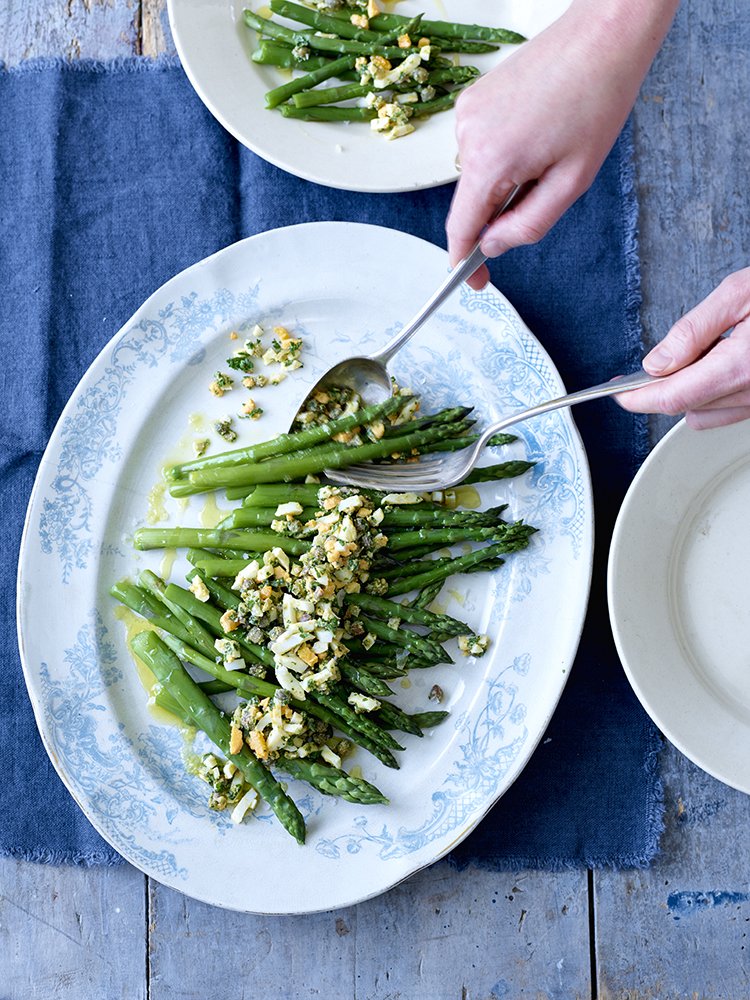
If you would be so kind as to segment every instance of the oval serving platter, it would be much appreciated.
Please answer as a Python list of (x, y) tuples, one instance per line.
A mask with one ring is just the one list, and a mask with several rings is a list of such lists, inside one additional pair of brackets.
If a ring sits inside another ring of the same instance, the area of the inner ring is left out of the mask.
[[(264, 388), (262, 420), (242, 422), (239, 443), (268, 438), (286, 428), (299, 399), (332, 362), (383, 343), (447, 273), (447, 254), (432, 245), (394, 230), (349, 223), (313, 223), (270, 232), (244, 240), (185, 270), (153, 294), (97, 357), (66, 406), (41, 463), (27, 516), (19, 568), (18, 626), (25, 676), (41, 735), (61, 778), (98, 831), (130, 862), (161, 882), (206, 902), (248, 912), (301, 913), (342, 907), (379, 894), (444, 855), (473, 828), (517, 777), (543, 733), (569, 675), (588, 599), (593, 539), (591, 489), (585, 453), (569, 412), (558, 411), (522, 425), (501, 458), (527, 457), (539, 463), (520, 479), (479, 486), (483, 503), (509, 502), (511, 514), (540, 527), (528, 550), (511, 557), (500, 571), (450, 579), (439, 598), (443, 606), (492, 638), (484, 658), (463, 658), (450, 643), (457, 664), (412, 673), (395, 700), (409, 712), (435, 707), (426, 697), (436, 681), (444, 690), (449, 719), (420, 739), (406, 736), (400, 771), (390, 771), (361, 750), (350, 761), (389, 796), (389, 806), (357, 807), (290, 780), (289, 789), (307, 820), (307, 844), (296, 846), (263, 805), (240, 826), (207, 808), (208, 786), (185, 770), (185, 734), (150, 711), (146, 692), (125, 643), (135, 624), (107, 594), (112, 582), (146, 567), (181, 581), (188, 565), (168, 552), (134, 552), (131, 535), (139, 523), (214, 524), (229, 505), (219, 496), (179, 502), (163, 494), (162, 465), (191, 455), (192, 441), (238, 405), (209, 395), (208, 384), (235, 346), (230, 333), (249, 331), (256, 322), (285, 325), (303, 337), (303, 368), (274, 389)], [(394, 363), (394, 373), (432, 408), (470, 401), (485, 421), (564, 391), (550, 359), (504, 297), (490, 286), (479, 294), (463, 287)], [(261, 852), (270, 878), (258, 879), (253, 859)], [(409, 283), (392, 283), (400, 260), (410, 276)]]

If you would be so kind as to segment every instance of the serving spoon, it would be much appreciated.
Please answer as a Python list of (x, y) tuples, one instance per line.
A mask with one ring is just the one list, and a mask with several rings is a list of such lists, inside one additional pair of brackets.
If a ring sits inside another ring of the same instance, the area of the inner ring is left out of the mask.
[[(339, 362), (326, 371), (310, 390), (296, 412), (289, 429), (293, 429), (297, 415), (311, 396), (326, 385), (334, 385), (350, 388), (357, 392), (368, 406), (381, 402), (393, 395), (393, 387), (387, 366), (391, 360), (463, 281), (467, 279), (489, 258), (481, 251), (481, 238), (466, 256), (456, 266), (409, 322), (379, 351), (369, 356), (353, 356)], [(501, 215), (513, 204), (522, 186), (516, 184), (502, 204), (496, 216)]]

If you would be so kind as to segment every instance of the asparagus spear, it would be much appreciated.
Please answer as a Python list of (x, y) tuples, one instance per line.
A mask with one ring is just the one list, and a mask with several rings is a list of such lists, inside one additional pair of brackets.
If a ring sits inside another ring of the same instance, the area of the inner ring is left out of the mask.
[[(234, 511), (229, 519), (231, 527), (237, 529), (267, 527), (271, 525), (273, 521), (277, 519), (276, 508), (272, 507), (241, 507)], [(317, 505), (305, 508), (297, 517), (300, 521), (305, 522), (311, 519), (319, 509)], [(291, 492), (287, 487), (287, 498), (291, 495), (296, 498), (296, 492)]]
[[(484, 40), (490, 42), (517, 44), (526, 40), (524, 36), (516, 32), (501, 28), (472, 24), (423, 19), (421, 23), (421, 30), (425, 35), (434, 36), (440, 36), (446, 39)], [(392, 30), (405, 23), (409, 19), (402, 15), (387, 13), (380, 13), (369, 19), (370, 27), (379, 30)]]
[(388, 702), (382, 702), (378, 713), (381, 723), (389, 729), (405, 732), (419, 737), (423, 736), (421, 727), (415, 722), (413, 718), (406, 713), (397, 706)]
[(289, 29), (269, 19), (262, 18), (245, 8), (243, 15), (246, 25), (264, 35), (287, 43), (295, 47), (302, 45), (322, 51), (341, 54), (370, 55), (377, 53), (391, 59), (401, 59), (414, 52), (421, 52), (418, 48), (401, 48), (389, 45), (387, 38), (380, 37), (377, 43), (370, 41), (359, 41), (337, 37), (332, 38), (310, 32)]
[(328, 708), (337, 715), (342, 717), (350, 726), (382, 747), (389, 750), (403, 750), (404, 748), (365, 714), (357, 713), (339, 694), (325, 693), (318, 690), (311, 693), (311, 697), (324, 707)]
[(339, 76), (343, 72), (353, 68), (356, 57), (352, 55), (328, 62), (327, 64), (302, 76), (289, 81), (267, 92), (265, 96), (266, 107), (270, 109), (274, 108), (300, 91), (307, 90), (332, 77)]
[(423, 729), (435, 727), (446, 719), (450, 713), (446, 711), (427, 711), (425, 712), (412, 714), (410, 719)]
[(463, 480), (462, 485), (481, 483), (519, 476), (535, 466), (536, 462), (517, 460), (497, 464), (481, 468), (476, 468)]
[(398, 646), (402, 646), (426, 660), (436, 663), (449, 663), (453, 662), (452, 658), (446, 653), (440, 645), (405, 629), (393, 629), (386, 624), (377, 620), (361, 616), (358, 620), (367, 630), (379, 638)]
[(188, 635), (190, 644), (194, 646), (206, 655), (211, 656), (215, 655), (213, 638), (197, 619), (179, 605), (174, 604), (166, 595), (166, 584), (150, 570), (145, 570), (140, 574), (139, 579), (141, 586), (163, 604), (175, 618), (179, 620)]
[[(377, 117), (378, 113), (376, 109), (363, 107), (344, 107), (325, 105), (301, 108), (288, 104), (283, 104), (278, 107), (284, 117), (312, 121), (369, 121)], [(461, 90), (453, 90), (435, 99), (408, 106), (412, 112), (412, 117), (423, 117), (450, 109), (455, 103)]]
[(449, 83), (465, 85), (474, 80), (480, 74), (476, 67), (454, 67), (434, 70), (424, 82), (418, 85), (414, 81), (380, 90), (374, 89), (372, 84), (351, 83), (329, 88), (306, 89), (301, 92), (294, 93), (293, 99), (295, 107), (300, 108), (325, 105), (353, 99), (366, 97), (369, 93), (383, 94), (389, 90), (393, 92), (415, 92), (418, 87), (433, 86)]
[(364, 107), (343, 107), (327, 105), (299, 108), (289, 104), (283, 104), (278, 109), (284, 117), (307, 121), (330, 122), (365, 122), (370, 121), (378, 117), (377, 109)]
[(334, 34), (341, 38), (353, 39), (359, 41), (371, 41), (383, 43), (386, 38), (391, 38), (394, 42), (398, 36), (393, 37), (394, 26), (388, 29), (388, 35), (356, 26), (349, 20), (334, 18), (321, 11), (301, 6), (287, 0), (270, 0), (270, 8), (273, 13), (304, 24), (318, 31)]
[[(255, 486), (252, 492), (243, 500), (243, 507), (264, 507), (276, 509), (279, 504), (289, 501), (290, 497), (290, 488), (289, 484), (262, 483)], [(321, 484), (296, 484), (294, 488), (294, 499), (305, 507), (318, 506), (318, 493), (321, 488)]]
[(246, 779), (268, 803), (286, 830), (302, 845), (305, 839), (304, 819), (295, 804), (266, 768), (252, 754), (245, 745), (237, 755), (230, 753), (231, 728), (229, 722), (189, 675), (178, 658), (153, 631), (143, 631), (130, 640), (130, 648), (152, 671), (160, 682), (192, 720), (211, 740), (242, 772)]
[[(386, 507), (383, 522), (383, 528), (420, 526), (440, 528), (497, 525), (500, 515), (507, 505), (502, 505), (482, 511), (460, 510), (452, 510), (445, 508), (432, 508), (427, 505), (416, 504), (412, 507)], [(240, 529), (269, 527), (276, 518), (276, 507), (245, 506), (237, 509), (227, 519), (226, 528)], [(319, 508), (318, 504), (304, 507), (297, 517), (300, 521), (305, 522), (313, 518)], [(286, 502), (291, 494), (299, 502), (296, 489), (292, 493), (286, 488), (286, 499), (282, 502)]]
[(445, 614), (437, 614), (364, 593), (347, 594), (346, 602), (364, 609), (387, 619), (395, 618), (447, 632), (452, 635), (461, 635), (471, 631), (468, 625)]
[(250, 552), (265, 552), (278, 547), (288, 554), (296, 555), (307, 551), (309, 547), (308, 542), (271, 532), (230, 530), (179, 527), (177, 528), (138, 528), (134, 535), (134, 546), (139, 549), (195, 547), (199, 548), (234, 549)]
[(447, 424), (460, 422), (472, 412), (473, 407), (461, 407), (446, 408), (434, 414), (427, 414), (414, 418), (403, 424), (386, 426), (385, 437), (397, 435), (404, 430), (419, 430), (439, 424)]
[(437, 528), (427, 528), (388, 535), (388, 551), (392, 552), (422, 545), (429, 546), (434, 549), (466, 541), (480, 541), (495, 540), (504, 537), (507, 526), (503, 523), (498, 525)]
[(377, 676), (361, 666), (345, 662), (340, 665), (342, 676), (355, 688), (368, 695), (378, 698), (392, 696), (393, 692), (383, 679)]
[(369, 658), (367, 653), (363, 652), (363, 658), (357, 660), (357, 666), (366, 670), (369, 674), (382, 679), (390, 680), (405, 677), (408, 671), (394, 662), (388, 662)]
[(198, 685), (204, 694), (211, 696), (230, 692), (235, 690), (232, 685), (227, 684), (219, 680), (198, 682)]
[(438, 596), (444, 584), (444, 580), (437, 580), (432, 583), (422, 588), (417, 596), (412, 603), (412, 607), (418, 610), (426, 609)]
[(330, 64), (331, 60), (324, 56), (309, 56), (305, 59), (294, 55), (293, 49), (283, 43), (273, 42), (267, 40), (262, 42), (252, 54), (251, 58), (253, 62), (263, 65), (272, 65), (282, 68), (291, 69), (295, 68), (310, 71), (315, 70)]
[(323, 762), (299, 758), (281, 757), (277, 763), (278, 767), (294, 778), (305, 781), (325, 794), (342, 797), (347, 801), (363, 805), (378, 804), (387, 804), (388, 800), (376, 787), (365, 780), (354, 776)]
[(484, 54), (497, 51), (498, 45), (487, 42), (475, 41), (467, 39), (438, 37), (437, 35), (430, 35), (430, 43), (440, 50), (446, 52), (470, 54)]
[(247, 558), (224, 558), (208, 554), (195, 558), (194, 565), (208, 586), (209, 578), (217, 578), (234, 579), (240, 571), (246, 567), (248, 563)]
[[(371, 576), (373, 579), (382, 578), (388, 581), (416, 576), (434, 569), (447, 566), (455, 562), (455, 557), (450, 556), (431, 560), (423, 560), (417, 559), (411, 562), (401, 563), (394, 566), (373, 569)], [(479, 572), (487, 572), (499, 568), (505, 562), (500, 558), (490, 556), (474, 565), (459, 571), (464, 574), (469, 574)], [(487, 550), (476, 550), (481, 553)]]
[(351, 464), (389, 456), (395, 453), (403, 453), (433, 442), (445, 439), (446, 429), (442, 425), (413, 433), (354, 446), (348, 446), (336, 443), (302, 450), (293, 455), (270, 458), (266, 461), (252, 465), (222, 469), (210, 469), (197, 470), (190, 473), (189, 480), (195, 492), (237, 485), (246, 486), (292, 480), (321, 472), (326, 468), (339, 468)]
[(455, 558), (446, 564), (438, 565), (422, 574), (394, 582), (389, 586), (388, 595), (392, 597), (414, 590), (419, 590), (439, 580), (444, 580), (455, 573), (460, 573), (482, 561), (525, 548), (528, 544), (528, 538), (536, 529), (519, 523), (511, 526), (502, 541), (496, 542), (486, 547)]
[(384, 419), (404, 405), (404, 397), (391, 396), (384, 402), (363, 408), (355, 413), (344, 416), (294, 432), (282, 434), (268, 441), (175, 465), (166, 471), (170, 479), (182, 479), (190, 472), (202, 469), (239, 466), (295, 451), (309, 448), (331, 439), (335, 435)]

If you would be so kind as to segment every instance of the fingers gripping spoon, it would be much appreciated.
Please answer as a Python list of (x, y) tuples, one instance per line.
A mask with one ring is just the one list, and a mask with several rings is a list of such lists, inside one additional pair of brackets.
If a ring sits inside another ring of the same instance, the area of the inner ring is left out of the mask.
[[(467, 280), (487, 259), (478, 241), (466, 257), (461, 260), (415, 315), (384, 348), (371, 356), (356, 356), (348, 358), (331, 367), (316, 383), (308, 393), (300, 410), (311, 396), (325, 385), (335, 385), (354, 389), (368, 405), (381, 402), (392, 395), (393, 389), (387, 366), (392, 359), (463, 281)], [(498, 216), (508, 209), (516, 199), (521, 186), (517, 184), (508, 195), (498, 211)], [(294, 419), (290, 429), (294, 428)]]

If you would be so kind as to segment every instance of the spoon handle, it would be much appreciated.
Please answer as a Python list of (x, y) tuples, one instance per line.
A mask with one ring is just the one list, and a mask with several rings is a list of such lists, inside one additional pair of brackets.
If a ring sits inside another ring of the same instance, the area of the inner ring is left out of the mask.
[[(411, 338), (454, 290), (458, 286), (472, 275), (487, 259), (480, 246), (480, 239), (466, 257), (461, 260), (417, 313), (384, 348), (371, 356), (371, 360), (386, 366), (392, 358)], [(514, 201), (520, 189), (520, 185), (516, 185), (505, 199), (497, 214), (502, 214)]]

